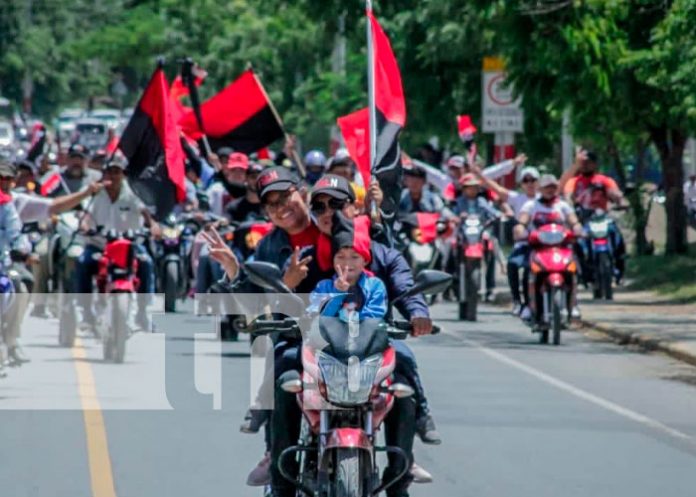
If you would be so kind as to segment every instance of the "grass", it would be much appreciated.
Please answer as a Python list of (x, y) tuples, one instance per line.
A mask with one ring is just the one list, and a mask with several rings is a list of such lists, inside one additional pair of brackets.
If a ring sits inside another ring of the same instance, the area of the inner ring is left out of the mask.
[(630, 281), (628, 288), (636, 290), (651, 290), (668, 297), (672, 300), (683, 303), (696, 303), (696, 248), (696, 244), (690, 244), (690, 254), (677, 256), (666, 256), (660, 255), (632, 257), (627, 260), (627, 275)]

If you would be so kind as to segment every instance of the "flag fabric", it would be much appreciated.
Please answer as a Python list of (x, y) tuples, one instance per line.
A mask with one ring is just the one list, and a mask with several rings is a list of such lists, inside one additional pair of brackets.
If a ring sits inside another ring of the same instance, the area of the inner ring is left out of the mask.
[[(223, 147), (229, 147), (239, 152), (250, 154), (269, 145), (284, 136), (283, 126), (262, 85), (252, 70), (247, 70), (236, 80), (200, 106), (202, 120), (205, 126), (205, 133), (213, 151)], [(198, 139), (204, 136), (193, 110), (188, 110), (180, 121), (182, 131), (189, 137)]]
[(29, 161), (34, 162), (38, 157), (44, 153), (46, 142), (46, 126), (42, 123), (38, 122), (32, 127), (30, 147), (27, 153), (26, 159)]
[(457, 118), (458, 132), (459, 136), (463, 139), (471, 137), (477, 132), (477, 129), (472, 122), (470, 115), (458, 115)]
[(167, 216), (178, 202), (182, 202), (186, 198), (184, 164), (184, 153), (181, 146), (179, 130), (175, 120), (169, 86), (162, 68), (158, 67), (153, 74), (131, 118), (122, 135), (118, 146), (128, 160), (126, 172), (129, 182), (134, 191), (146, 204), (155, 208), (155, 217), (160, 220)]
[[(173, 108), (175, 114), (174, 118), (177, 123), (181, 120), (186, 113), (190, 112), (191, 108), (183, 105), (181, 100), (185, 97), (190, 95), (190, 89), (185, 83), (181, 75), (178, 75), (171, 84), (170, 95), (172, 100)], [(199, 87), (203, 82), (207, 76), (207, 72), (200, 67), (194, 66), (192, 69), (195, 87)]]
[(61, 185), (61, 174), (57, 171), (50, 171), (39, 179), (40, 189), (39, 187), (39, 192), (41, 196), (49, 196), (58, 189)]
[(401, 192), (401, 153), (398, 140), (400, 133), (406, 122), (406, 107), (400, 71), (389, 40), (371, 10), (367, 10), (367, 16), (372, 32), (374, 95), (376, 118), (376, 136), (375, 157), (370, 157), (369, 110), (366, 108), (338, 119), (338, 124), (351, 157), (356, 163), (362, 175), (364, 183), (368, 185), (372, 175), (377, 178), (385, 196), (381, 209), (386, 212), (396, 212)]

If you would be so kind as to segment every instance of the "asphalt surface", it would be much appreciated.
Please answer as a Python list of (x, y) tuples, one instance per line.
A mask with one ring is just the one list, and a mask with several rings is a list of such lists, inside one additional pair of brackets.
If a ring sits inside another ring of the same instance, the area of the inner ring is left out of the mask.
[[(696, 369), (660, 355), (643, 355), (578, 332), (565, 332), (561, 347), (541, 346), (527, 328), (499, 308), (483, 307), (478, 324), (457, 322), (452, 305), (436, 305), (432, 312), (445, 331), (438, 336), (408, 341), (414, 347), (444, 445), (433, 447), (417, 443), (416, 460), (435, 475), (435, 483), (412, 487), (411, 496), (463, 496), (694, 497), (696, 487)], [(219, 344), (213, 335), (214, 324), (210, 319), (179, 315), (155, 316), (158, 334), (136, 333), (129, 342), (125, 365), (103, 364), (99, 342), (82, 333), (79, 346), (72, 350), (57, 348), (57, 321), (29, 318), (22, 341), (33, 362), (11, 370), (8, 378), (0, 381), (0, 495), (9, 497), (62, 496), (124, 497), (261, 496), (263, 491), (245, 486), (246, 475), (263, 454), (263, 437), (240, 434), (238, 427), (251, 397), (249, 342)]]

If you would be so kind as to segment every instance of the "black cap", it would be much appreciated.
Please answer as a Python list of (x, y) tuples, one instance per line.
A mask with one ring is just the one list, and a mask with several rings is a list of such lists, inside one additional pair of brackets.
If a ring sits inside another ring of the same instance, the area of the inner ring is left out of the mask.
[(315, 183), (312, 192), (312, 197), (313, 197), (319, 194), (326, 194), (330, 196), (341, 200), (350, 199), (351, 202), (355, 202), (356, 198), (354, 191), (348, 180), (344, 177), (332, 174), (325, 174)]
[(16, 169), (14, 165), (8, 161), (0, 160), (0, 176), (5, 177), (16, 177)]
[(69, 157), (76, 157), (87, 158), (88, 156), (88, 151), (86, 147), (80, 144), (75, 144), (70, 147), (68, 154)]
[(27, 159), (24, 159), (19, 161), (16, 164), (16, 169), (23, 168), (29, 169), (33, 174), (35, 171), (35, 164)]
[(249, 166), (246, 172), (246, 174), (250, 174), (259, 173), (263, 172), (266, 168), (266, 166), (258, 161), (253, 161), (253, 160), (249, 162)]
[(263, 171), (258, 178), (256, 184), (258, 193), (260, 198), (273, 191), (286, 191), (293, 186), (297, 186), (300, 182), (295, 175), (286, 168), (277, 165), (276, 167), (268, 168)]
[(229, 147), (222, 147), (217, 150), (217, 155), (220, 157), (228, 157), (234, 153), (233, 149)]
[(415, 164), (411, 163), (409, 164), (404, 164), (402, 168), (404, 175), (408, 175), (410, 176), (422, 178), (426, 178), (427, 174), (426, 170), (423, 168)]

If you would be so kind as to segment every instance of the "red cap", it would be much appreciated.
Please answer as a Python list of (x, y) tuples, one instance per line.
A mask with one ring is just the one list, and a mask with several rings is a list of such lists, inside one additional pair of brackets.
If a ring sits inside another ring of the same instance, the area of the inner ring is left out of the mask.
[(227, 162), (226, 167), (228, 169), (241, 168), (239, 169), (247, 170), (249, 166), (249, 159), (247, 155), (239, 152), (235, 152), (230, 155)]

